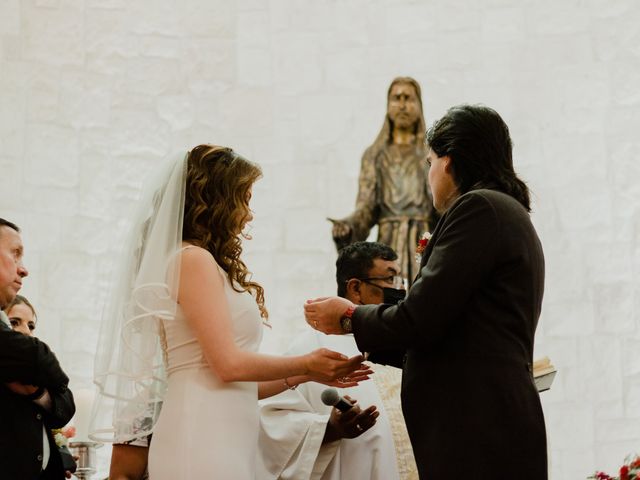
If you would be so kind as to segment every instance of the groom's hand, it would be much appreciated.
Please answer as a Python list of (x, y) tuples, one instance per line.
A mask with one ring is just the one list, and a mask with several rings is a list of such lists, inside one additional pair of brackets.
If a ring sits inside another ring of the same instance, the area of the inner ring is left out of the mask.
[(340, 321), (343, 314), (354, 304), (345, 298), (339, 297), (324, 297), (306, 301), (304, 307), (305, 318), (307, 323), (313, 328), (326, 334), (345, 334), (341, 326)]
[(360, 409), (355, 400), (348, 396), (343, 397), (355, 405), (346, 412), (341, 412), (337, 409), (333, 407), (322, 443), (326, 443), (344, 438), (349, 439), (356, 438), (369, 429), (375, 424), (379, 414), (376, 406), (371, 406), (364, 410)]

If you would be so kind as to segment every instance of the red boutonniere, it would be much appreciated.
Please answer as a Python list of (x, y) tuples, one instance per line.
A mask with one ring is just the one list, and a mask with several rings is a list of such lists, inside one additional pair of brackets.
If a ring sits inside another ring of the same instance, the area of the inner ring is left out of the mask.
[(431, 237), (431, 233), (427, 231), (428, 232), (424, 232), (424, 233), (420, 239), (416, 248), (416, 260), (419, 264), (421, 261), (423, 252), (425, 251), (429, 242)]

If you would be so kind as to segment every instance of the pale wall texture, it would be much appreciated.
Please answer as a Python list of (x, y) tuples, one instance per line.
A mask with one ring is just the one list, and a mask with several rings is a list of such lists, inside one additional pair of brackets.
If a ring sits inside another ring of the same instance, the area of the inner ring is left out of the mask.
[[(229, 145), (262, 165), (265, 174), (254, 190), (254, 240), (246, 245), (246, 261), (266, 290), (274, 330), (267, 334), (266, 348), (277, 349), (304, 326), (301, 306), (305, 298), (333, 292), (334, 253), (327, 216), (342, 216), (353, 210), (360, 156), (383, 124), (386, 89), (393, 76), (410, 75), (422, 83), (426, 118), (430, 124), (453, 104), (481, 102), (498, 109), (512, 129), (517, 169), (535, 194), (533, 218), (544, 244), (547, 261), (546, 299), (537, 337), (536, 356), (549, 355), (560, 371), (551, 391), (542, 395), (549, 436), (551, 474), (554, 480), (583, 479), (597, 467), (613, 470), (627, 453), (640, 451), (640, 162), (640, 6), (636, 0), (483, 0), (375, 1), (217, 0), (0, 0), (0, 215), (23, 226), (30, 275), (22, 292), (32, 299), (41, 315), (37, 333), (55, 349), (77, 388), (90, 385), (101, 309), (109, 289), (111, 269), (124, 232), (122, 226), (155, 162), (174, 149), (207, 142)], [(104, 469), (108, 448), (101, 454)]]

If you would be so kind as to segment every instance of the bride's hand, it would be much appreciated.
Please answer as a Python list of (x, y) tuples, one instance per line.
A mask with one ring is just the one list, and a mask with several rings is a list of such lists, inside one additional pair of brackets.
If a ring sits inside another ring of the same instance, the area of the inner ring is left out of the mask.
[(339, 353), (324, 348), (320, 348), (310, 353), (305, 356), (306, 373), (316, 381), (331, 381), (345, 377), (354, 372), (368, 368), (362, 364), (364, 357), (360, 355), (349, 358)]
[(340, 388), (344, 388), (355, 387), (361, 382), (369, 379), (374, 372), (367, 364), (361, 364), (358, 370), (356, 370), (345, 376), (334, 380), (318, 380), (311, 378), (312, 381), (316, 381), (325, 385)]

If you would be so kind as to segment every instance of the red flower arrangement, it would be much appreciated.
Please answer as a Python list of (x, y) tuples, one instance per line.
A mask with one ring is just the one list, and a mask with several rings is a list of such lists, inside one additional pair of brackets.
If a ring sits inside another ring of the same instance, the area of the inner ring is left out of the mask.
[(600, 480), (640, 480), (640, 456), (636, 455), (634, 459), (630, 456), (625, 459), (625, 464), (619, 469), (619, 476), (613, 477), (603, 472), (598, 471), (593, 475), (587, 478), (589, 479)]

